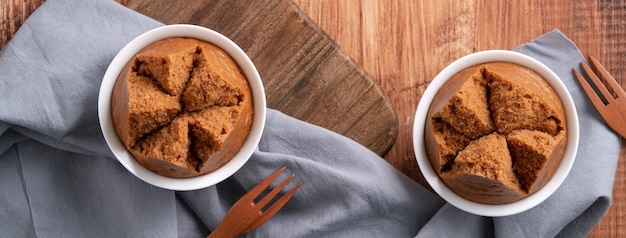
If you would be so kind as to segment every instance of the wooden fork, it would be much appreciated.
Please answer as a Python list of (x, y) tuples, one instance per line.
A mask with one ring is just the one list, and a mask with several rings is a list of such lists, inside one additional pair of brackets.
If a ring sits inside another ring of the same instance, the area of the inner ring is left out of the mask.
[[(591, 68), (581, 61), (581, 65), (588, 76), (601, 95), (597, 94), (587, 80), (575, 69), (573, 70), (578, 80), (582, 86), (585, 92), (597, 110), (611, 128), (624, 138), (626, 138), (626, 94), (619, 84), (601, 64), (594, 57), (589, 57)], [(609, 85), (605, 85), (600, 78), (601, 78)]]
[(218, 237), (234, 237), (242, 235), (256, 229), (268, 220), (279, 211), (301, 186), (302, 182), (298, 183), (290, 190), (277, 200), (267, 209), (263, 210), (266, 205), (275, 198), (278, 193), (295, 177), (295, 173), (291, 175), (271, 191), (258, 202), (255, 202), (256, 198), (285, 170), (286, 166), (283, 166), (271, 175), (254, 187), (235, 203), (215, 230), (208, 236), (209, 238)]

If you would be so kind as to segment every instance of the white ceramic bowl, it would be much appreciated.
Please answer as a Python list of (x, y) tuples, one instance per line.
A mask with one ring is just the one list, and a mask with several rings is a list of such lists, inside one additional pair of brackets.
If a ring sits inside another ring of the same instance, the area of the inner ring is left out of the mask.
[[(243, 50), (228, 38), (214, 31), (200, 26), (179, 24), (181, 25), (169, 25), (153, 29), (140, 35), (127, 44), (113, 59), (104, 76), (99, 93), (98, 106), (99, 120), (105, 139), (116, 158), (127, 170), (140, 179), (146, 182), (159, 187), (172, 190), (195, 190), (211, 186), (224, 180), (229, 177), (242, 167), (249, 159), (259, 142), (265, 125), (266, 109), (266, 101), (264, 89), (261, 79), (253, 63)], [(239, 152), (227, 163), (215, 171), (197, 177), (187, 178), (174, 178), (161, 175), (147, 169), (137, 162), (126, 149), (117, 135), (113, 126), (110, 106), (112, 90), (119, 74), (127, 62), (133, 58), (135, 54), (145, 47), (156, 41), (174, 37), (185, 37), (197, 39), (212, 43), (226, 51), (240, 67), (247, 78), (253, 95), (254, 111), (253, 122), (248, 137)]]
[[(418, 105), (414, 121), (413, 136), (414, 150), (419, 167), (426, 180), (435, 192), (452, 205), (462, 210), (482, 216), (497, 217), (516, 214), (527, 210), (536, 206), (553, 194), (566, 178), (575, 160), (579, 138), (579, 127), (577, 115), (574, 103), (566, 87), (557, 75), (542, 63), (526, 55), (512, 51), (498, 50), (489, 50), (475, 53), (462, 57), (446, 67), (435, 77), (426, 90)], [(458, 72), (470, 66), (494, 61), (511, 62), (532, 69), (543, 77), (552, 87), (560, 98), (565, 111), (567, 123), (567, 143), (561, 163), (554, 175), (545, 186), (533, 194), (513, 203), (497, 205), (482, 204), (468, 200), (458, 195), (449, 188), (445, 184), (439, 177), (431, 165), (427, 153), (424, 138), (425, 125), (429, 108), (435, 95), (444, 83)]]

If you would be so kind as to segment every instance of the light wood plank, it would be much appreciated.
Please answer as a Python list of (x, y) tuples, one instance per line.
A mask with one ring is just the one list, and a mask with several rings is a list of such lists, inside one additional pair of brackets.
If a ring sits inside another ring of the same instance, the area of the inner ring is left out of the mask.
[[(378, 81), (391, 100), (399, 118), (399, 133), (395, 144), (384, 158), (401, 171), (424, 185), (413, 155), (411, 132), (413, 117), (418, 101), (428, 83), (445, 66), (459, 57), (472, 52), (490, 49), (511, 49), (553, 29), (558, 28), (578, 45), (583, 54), (592, 55), (599, 59), (618, 80), (626, 78), (626, 41), (626, 13), (626, 1), (572, 1), (562, 0), (540, 1), (491, 1), (481, 0), (459, 1), (450, 0), (432, 1), (322, 0), (293, 0), (315, 21), (351, 56)], [(616, 176), (613, 195), (613, 204), (605, 216), (588, 237), (616, 237), (626, 235), (626, 161), (626, 147), (623, 143)], [(625, 80), (620, 80), (622, 86), (626, 85)]]

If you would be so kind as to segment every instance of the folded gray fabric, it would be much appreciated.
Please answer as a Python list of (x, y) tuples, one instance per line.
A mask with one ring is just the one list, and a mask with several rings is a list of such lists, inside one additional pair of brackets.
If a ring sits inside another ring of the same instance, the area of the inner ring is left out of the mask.
[(216, 227), (232, 204), (249, 189), (279, 167), (287, 165), (288, 172), (297, 174), (296, 180), (304, 182), (299, 191), (276, 216), (258, 229), (246, 235), (250, 237), (412, 237), (416, 235), (424, 237), (466, 236), (489, 237), (584, 236), (598, 221), (609, 207), (614, 174), (619, 152), (620, 139), (608, 129), (576, 84), (570, 71), (582, 58), (575, 46), (557, 30), (516, 49), (542, 61), (562, 77), (574, 97), (581, 121), (581, 142), (576, 162), (569, 177), (557, 192), (538, 207), (518, 215), (493, 219), (472, 215), (456, 209), (399, 172), (380, 157), (347, 138), (324, 129), (292, 118), (274, 110), (268, 110), (266, 128), (258, 148), (243, 168), (223, 182), (205, 189), (183, 192), (164, 190), (145, 183), (127, 172), (113, 157), (102, 137), (97, 118), (97, 96), (102, 76), (115, 54), (134, 37), (162, 24), (107, 0), (89, 1), (47, 0), (24, 24), (0, 54), (0, 237), (203, 237)]
[[(574, 76), (572, 69), (576, 67), (581, 72), (579, 63), (585, 59), (575, 45), (558, 30), (554, 30), (542, 36), (516, 48), (515, 51), (528, 55), (542, 62), (557, 74), (565, 84), (573, 98), (578, 114), (580, 126), (580, 139), (577, 156), (571, 172), (558, 190), (549, 198), (537, 207), (523, 213), (511, 216), (498, 218), (468, 217), (461, 211), (447, 204), (420, 232), (419, 237), (484, 237), (493, 232), (496, 237), (585, 237), (606, 212), (611, 203), (612, 190), (615, 173), (620, 150), (621, 138), (609, 129), (582, 90)], [(485, 233), (475, 231), (477, 226), (489, 227), (493, 225), (493, 230)], [(449, 218), (458, 216), (463, 218), (461, 223), (468, 223), (473, 225), (459, 225), (458, 220)]]

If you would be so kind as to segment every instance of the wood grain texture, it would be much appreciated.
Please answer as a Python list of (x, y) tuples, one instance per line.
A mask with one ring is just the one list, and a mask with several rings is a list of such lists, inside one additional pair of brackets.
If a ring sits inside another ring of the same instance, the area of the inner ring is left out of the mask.
[[(452, 0), (432, 1), (322, 0), (293, 0), (316, 22), (353, 58), (378, 81), (391, 100), (399, 116), (399, 133), (395, 145), (384, 158), (397, 168), (420, 183), (424, 182), (415, 161), (411, 139), (413, 117), (419, 100), (432, 78), (449, 63), (466, 54), (487, 49), (511, 49), (553, 29), (558, 28), (577, 44), (583, 54), (597, 57), (624, 87), (626, 75), (625, 69), (626, 59), (626, 1), (573, 1), (561, 0), (539, 1), (494, 1), (478, 0), (458, 1)], [(613, 203), (608, 212), (588, 237), (618, 237), (626, 235), (626, 147), (623, 143), (614, 186)]]
[(232, 1), (228, 0), (214, 1), (166, 1), (133, 0), (129, 2), (128, 7), (167, 24), (186, 23), (204, 26), (226, 35), (239, 45), (251, 58), (257, 67), (264, 83), (268, 101), (268, 106), (305, 121), (321, 126), (349, 137), (383, 156), (391, 147), (396, 139), (398, 126), (396, 114), (389, 101), (378, 84), (350, 58), (325, 34), (292, 3), (288, 1), (265, 0), (255, 1)]
[[(399, 128), (398, 137), (392, 149), (384, 158), (394, 166), (417, 181), (422, 182), (412, 149), (411, 129), (415, 108), (428, 83), (446, 65), (461, 56), (475, 51), (491, 49), (510, 49), (555, 28), (559, 29), (577, 44), (583, 54), (597, 57), (624, 87), (626, 83), (625, 63), (626, 59), (626, 2), (593, 0), (585, 1), (552, 0), (546, 1), (533, 0), (495, 1), (478, 0), (458, 1), (451, 0), (403, 1), (361, 0), (293, 0), (296, 4), (333, 39), (338, 45), (373, 77), (387, 94), (398, 114)], [(613, 203), (608, 212), (588, 237), (622, 237), (626, 235), (626, 147), (623, 143), (614, 185)], [(23, 0), (0, 0), (2, 14), (0, 48), (6, 43), (4, 36), (11, 36), (31, 11), (25, 10), (16, 12)], [(184, 17), (172, 19), (172, 22), (186, 22)], [(165, 5), (160, 11), (170, 11)], [(197, 14), (193, 19), (202, 18), (201, 14)], [(213, 19), (219, 22), (230, 19)]]
[(17, 30), (34, 10), (42, 4), (44, 0), (0, 0), (0, 49), (11, 39)]

